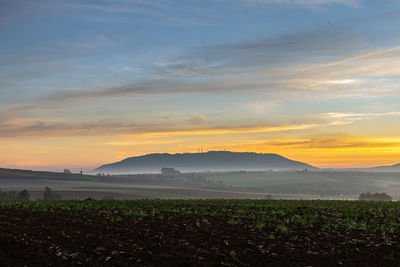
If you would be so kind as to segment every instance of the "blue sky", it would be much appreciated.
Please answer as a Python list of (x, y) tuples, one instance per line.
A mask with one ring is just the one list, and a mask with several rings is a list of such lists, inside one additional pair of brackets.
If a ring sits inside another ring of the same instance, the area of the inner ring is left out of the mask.
[(330, 0), (222, 0), (207, 1), (139, 0), (58, 1), (54, 0), (0, 0), (0, 139), (0, 143), (7, 144), (8, 156), (0, 159), (0, 165), (17, 167), (24, 163), (38, 169), (51, 164), (89, 168), (128, 156), (154, 152), (173, 152), (196, 151), (199, 145), (211, 150), (224, 148), (239, 151), (271, 152), (323, 166), (359, 166), (400, 162), (399, 128), (396, 124), (400, 115), (399, 79), (400, 71), (400, 3), (396, 1)]

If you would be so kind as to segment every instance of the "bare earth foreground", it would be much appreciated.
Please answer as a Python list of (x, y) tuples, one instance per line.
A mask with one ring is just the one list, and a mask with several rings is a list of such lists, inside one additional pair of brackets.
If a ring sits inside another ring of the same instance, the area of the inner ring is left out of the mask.
[(133, 266), (339, 266), (400, 266), (400, 218), (400, 204), (392, 202), (385, 203), (356, 201), (235, 200), (182, 200), (90, 201), (39, 201), (35, 202), (9, 201), (0, 202), (0, 266), (59, 266), (84, 265), (97, 266), (110, 265)]

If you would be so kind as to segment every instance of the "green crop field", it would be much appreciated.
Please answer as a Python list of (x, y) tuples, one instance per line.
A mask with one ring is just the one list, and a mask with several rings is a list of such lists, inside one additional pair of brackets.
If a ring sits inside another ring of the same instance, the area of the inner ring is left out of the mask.
[(324, 266), (329, 265), (394, 266), (400, 255), (400, 202), (300, 200), (136, 200), (132, 201), (110, 200), (88, 201), (0, 201), (0, 226), (3, 230), (0, 236), (0, 260), (11, 266), (32, 262), (45, 264), (133, 265), (177, 265), (185, 263), (192, 265), (205, 265), (249, 266), (280, 263), (281, 266)]

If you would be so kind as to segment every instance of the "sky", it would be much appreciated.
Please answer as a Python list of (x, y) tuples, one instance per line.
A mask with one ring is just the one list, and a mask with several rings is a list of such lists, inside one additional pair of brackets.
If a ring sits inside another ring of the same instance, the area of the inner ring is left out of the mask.
[(400, 1), (395, 0), (97, 0), (0, 0), (0, 167), (58, 170), (65, 168), (90, 170), (103, 164), (149, 153), (178, 153), (217, 150), (244, 152), (274, 153), (319, 167), (365, 167), (400, 163)]

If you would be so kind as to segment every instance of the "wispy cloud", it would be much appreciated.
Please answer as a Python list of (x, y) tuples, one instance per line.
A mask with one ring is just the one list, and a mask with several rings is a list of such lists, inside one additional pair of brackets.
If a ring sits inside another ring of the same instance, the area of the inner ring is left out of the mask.
[[(184, 5), (184, 10), (191, 15), (186, 16), (185, 13), (177, 15), (174, 10), (181, 8), (182, 4), (171, 1), (127, 1), (120, 0), (116, 1), (100, 1), (95, 4), (89, 4), (83, 1), (71, 3), (64, 3), (63, 8), (70, 9), (77, 11), (87, 11), (91, 13), (102, 13), (106, 15), (114, 16), (114, 18), (118, 18), (118, 20), (127, 21), (119, 17), (115, 17), (117, 15), (122, 16), (131, 14), (135, 14), (147, 16), (156, 16), (158, 20), (146, 20), (146, 23), (161, 24), (167, 24), (171, 26), (216, 26), (217, 24), (211, 21), (209, 17), (207, 17), (205, 12), (198, 12), (198, 8), (192, 7), (189, 5)], [(104, 19), (108, 20), (113, 17), (101, 18), (85, 13), (84, 17), (93, 20)], [(188, 12), (189, 11), (195, 11), (193, 12)]]
[(308, 65), (328, 62), (346, 58), (367, 48), (362, 39), (349, 32), (332, 32), (321, 30), (314, 30), (316, 31), (284, 35), (257, 40), (234, 44), (199, 46), (188, 51), (180, 57), (170, 62), (164, 62), (160, 67), (176, 74), (186, 76), (192, 74), (193, 76), (210, 74), (215, 75), (238, 71), (248, 71), (255, 70), (259, 68), (275, 68), (300, 65)]
[(98, 121), (94, 121), (82, 123), (56, 122), (31, 121), (30, 119), (25, 119), (18, 121), (14, 121), (0, 125), (0, 133), (3, 138), (10, 138), (32, 136), (42, 137), (47, 136), (102, 136), (112, 134), (125, 134), (129, 136), (155, 137), (168, 136), (212, 135), (233, 134), (240, 134), (284, 131), (301, 130), (313, 128), (320, 125), (313, 123), (303, 124), (299, 123), (295, 124), (271, 123), (258, 124), (254, 123), (246, 123), (242, 121), (220, 122), (216, 122), (201, 124), (194, 124), (193, 120), (172, 123), (159, 121), (151, 122), (138, 122)]
[(103, 143), (98, 144), (100, 145), (104, 145), (120, 147), (137, 146), (147, 146), (145, 145), (152, 146), (157, 145), (176, 144), (182, 142), (182, 140), (158, 140), (150, 139), (152, 140), (148, 140), (132, 141), (133, 140), (125, 141), (115, 141)]
[[(216, 62), (207, 67), (207, 63), (201, 62), (200, 54), (197, 61), (190, 59), (169, 63), (158, 64), (158, 74), (177, 78), (182, 77), (211, 77), (216, 84), (225, 84), (227, 88), (235, 88), (240, 87), (244, 90), (257, 90), (261, 89), (270, 94), (284, 98), (294, 98), (300, 95), (314, 97), (334, 98), (349, 97), (373, 97), (397, 94), (397, 88), (394, 84), (393, 79), (400, 74), (399, 69), (400, 48), (396, 47), (384, 49), (365, 49), (361, 53), (351, 49), (347, 50), (345, 57), (340, 49), (331, 51), (329, 45), (323, 49), (324, 45), (317, 41), (313, 44), (320, 47), (314, 50), (313, 46), (304, 44), (300, 47), (286, 48), (284, 44), (274, 46), (254, 45), (234, 46), (230, 54), (228, 45), (227, 50), (216, 48), (220, 53), (212, 52), (208, 55), (211, 62), (213, 53), (218, 54)], [(299, 52), (299, 58), (294, 57), (284, 52), (289, 50)], [(231, 80), (236, 80), (235, 86), (232, 86)], [(308, 60), (303, 59), (305, 55), (310, 55)], [(332, 40), (328, 42), (337, 44)], [(253, 60), (253, 56), (259, 59)], [(237, 66), (237, 72), (233, 66)]]
[(87, 117), (85, 122), (73, 122), (61, 120), (56, 118), (50, 119), (46, 122), (24, 116), (12, 111), (0, 113), (0, 135), (4, 138), (8, 138), (32, 136), (42, 137), (47, 136), (105, 136), (110, 134), (117, 135), (122, 135), (133, 137), (149, 138), (175, 136), (190, 136), (213, 135), (245, 134), (265, 133), (299, 131), (307, 130), (329, 126), (344, 125), (348, 125), (358, 121), (367, 120), (381, 117), (400, 116), (400, 112), (370, 113), (328, 113), (304, 116), (295, 118), (287, 119), (264, 121), (256, 120), (251, 118), (223, 120), (219, 119), (211, 119), (203, 115), (199, 115), (187, 120), (174, 120), (174, 122), (166, 120), (150, 120), (146, 121), (140, 120), (126, 121), (122, 121), (107, 119), (88, 119)]
[(359, 0), (238, 0), (244, 3), (251, 4), (256, 4), (254, 3), (260, 4), (264, 3), (265, 4), (286, 4), (305, 5), (310, 6), (325, 5), (338, 4), (352, 7), (356, 7), (363, 1)]
[(151, 8), (141, 6), (133, 5), (121, 5), (109, 4), (105, 5), (95, 4), (84, 4), (77, 3), (73, 4), (66, 4), (65, 7), (70, 8), (72, 8), (80, 10), (87, 10), (103, 12), (114, 13), (132, 13), (136, 14), (155, 15), (160, 15), (160, 13)]
[(170, 0), (101, 0), (101, 2), (108, 3), (117, 3), (130, 4), (148, 6), (152, 7), (165, 8), (170, 6), (174, 3)]
[(329, 138), (319, 137), (321, 138), (299, 139), (286, 139), (270, 140), (253, 144), (249, 144), (233, 145), (234, 148), (245, 147), (248, 149), (256, 149), (260, 150), (267, 149), (275, 150), (276, 148), (285, 149), (353, 149), (366, 149), (382, 147), (383, 148), (389, 148), (391, 147), (400, 148), (400, 138), (378, 138), (380, 137), (372, 138), (357, 138), (353, 137), (339, 138)]
[[(398, 95), (395, 79), (400, 73), (400, 67), (399, 63), (400, 53), (399, 46), (387, 49), (378, 49), (355, 55), (340, 60), (326, 63), (306, 65), (299, 65), (277, 68), (259, 68), (255, 70), (238, 72), (207, 78), (200, 75), (198, 81), (189, 80), (178, 76), (172, 79), (163, 77), (147, 81), (140, 81), (136, 83), (108, 88), (91, 88), (75, 90), (60, 91), (25, 103), (20, 103), (19, 107), (13, 112), (24, 112), (28, 110), (43, 109), (52, 109), (68, 105), (73, 106), (81, 103), (86, 100), (104, 99), (108, 97), (119, 97), (139, 95), (155, 96), (160, 95), (180, 95), (198, 93), (206, 94), (243, 93), (263, 93), (268, 100), (275, 105), (281, 100), (292, 99), (301, 99), (305, 101), (314, 99), (345, 98), (351, 97), (364, 98)], [(269, 107), (265, 101), (250, 103), (249, 109), (262, 111)]]
[(218, 24), (214, 22), (202, 19), (195, 18), (175, 17), (171, 17), (166, 19), (169, 24), (177, 26), (204, 26), (208, 27), (213, 26), (217, 26)]

